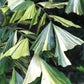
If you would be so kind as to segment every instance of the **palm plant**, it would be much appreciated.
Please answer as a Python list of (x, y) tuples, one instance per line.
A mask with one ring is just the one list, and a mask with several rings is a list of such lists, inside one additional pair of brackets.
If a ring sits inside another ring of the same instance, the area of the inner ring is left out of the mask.
[[(75, 28), (79, 29), (83, 27), (82, 26), (77, 24), (73, 23), (74, 22), (67, 19), (66, 19), (58, 14), (59, 15), (55, 14), (59, 12), (62, 16), (62, 11), (60, 12), (61, 8), (67, 15), (70, 13), (74, 13), (80, 16), (84, 14), (84, 7), (83, 9), (84, 4), (84, 0), (68, 0), (70, 1), (64, 0), (41, 0), (43, 1), (35, 0), (12, 0), (14, 1), (8, 0), (0, 0), (0, 84), (71, 84), (70, 80), (65, 76), (63, 72), (61, 72), (58, 68), (58, 66), (60, 66), (64, 68), (71, 65), (72, 64), (65, 53), (65, 51), (73, 49), (75, 46), (80, 45), (84, 43), (84, 41), (72, 34), (66, 30), (65, 29), (66, 27), (69, 31), (70, 28)], [(58, 10), (53, 15), (55, 9)], [(50, 11), (50, 14), (48, 10), (53, 10), (54, 8), (54, 11)]]

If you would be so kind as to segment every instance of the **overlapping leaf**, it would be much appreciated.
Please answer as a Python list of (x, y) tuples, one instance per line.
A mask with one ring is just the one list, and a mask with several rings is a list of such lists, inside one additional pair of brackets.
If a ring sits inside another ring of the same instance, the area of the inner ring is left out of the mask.
[[(11, 29), (8, 28), (10, 27), (3, 27), (5, 28), (1, 28), (0, 31), (0, 38), (1, 42), (3, 42), (8, 39), (11, 34), (12, 34), (13, 30)], [(6, 32), (7, 31), (9, 32)]]
[(35, 14), (31, 21), (29, 29), (31, 29), (32, 25), (35, 25), (37, 23), (39, 16), (41, 12), (41, 8), (39, 8), (37, 12)]
[(7, 0), (8, 2), (8, 8), (9, 6), (12, 11), (15, 7), (24, 2), (24, 0)]
[(4, 49), (3, 52), (6, 52), (8, 50), (10, 50), (8, 49), (12, 47), (16, 44), (17, 40), (17, 30), (16, 32), (12, 34), (9, 38), (9, 39), (6, 44)]
[(33, 44), (31, 48), (32, 49), (36, 52), (34, 53), (41, 53), (39, 52), (44, 51), (51, 50), (55, 45), (54, 40), (54, 36), (53, 32), (52, 23), (50, 22), (46, 27), (37, 38), (36, 40)]
[(11, 78), (10, 84), (22, 84), (23, 80), (22, 76), (16, 71), (15, 70), (14, 68), (12, 74), (12, 80)]
[(25, 10), (29, 7), (35, 3), (29, 0), (28, 0), (26, 1), (25, 1), (19, 5), (14, 8), (13, 11), (21, 11)]
[(44, 60), (41, 60), (42, 72), (42, 77), (41, 84), (71, 84), (71, 82), (67, 79), (69, 78), (66, 78), (64, 74), (56, 69), (57, 68), (53, 68), (47, 64)]
[(41, 71), (42, 73), (42, 77), (41, 84), (71, 84), (69, 80), (65, 77), (63, 73), (60, 72), (56, 69), (54, 69), (51, 67), (43, 60), (39, 57), (40, 56), (35, 55), (34, 56), (32, 59), (27, 72), (25, 79), (23, 83), (24, 84), (28, 84), (32, 82), (38, 77), (41, 75)]
[[(19, 21), (21, 21), (26, 19), (30, 19), (33, 13), (36, 11), (34, 9), (35, 9), (34, 6), (32, 7), (31, 6), (35, 4), (32, 1), (29, 0), (29, 1), (25, 1), (13, 9), (14, 12), (13, 16), (11, 17), (11, 19), (10, 19), (10, 23), (13, 23), (18, 20), (22, 18), (22, 20)], [(33, 11), (30, 11), (31, 10), (31, 8), (33, 9)], [(25, 15), (28, 15), (26, 18)], [(25, 10), (27, 10), (25, 11)], [(34, 8), (34, 9), (33, 8)]]
[(55, 56), (58, 57), (58, 64), (63, 66), (64, 67), (68, 66), (66, 65), (71, 65), (70, 61), (69, 61), (64, 52), (65, 51), (69, 50), (70, 49), (74, 48), (74, 46), (78, 45), (82, 45), (80, 44), (84, 43), (82, 40), (74, 36), (68, 32), (64, 30), (59, 27), (54, 25), (55, 36), (56, 40), (56, 49)]
[(27, 36), (32, 39), (36, 39), (37, 37), (38, 36), (34, 33), (30, 31), (26, 30), (21, 30), (18, 32), (25, 34), (23, 35)]
[(14, 59), (19, 59), (17, 58), (23, 57), (29, 55), (29, 48), (28, 39), (24, 39), (20, 41), (6, 52), (3, 54), (2, 55), (0, 58), (1, 60), (1, 58), (10, 56)]
[(23, 16), (24, 12), (25, 11), (22, 11), (18, 10), (20, 11), (15, 11), (15, 12), (11, 18), (10, 21), (10, 23), (13, 23), (18, 20)]
[[(34, 53), (38, 53), (38, 54), (42, 51), (46, 51), (50, 50), (54, 48), (56, 48), (55, 57), (59, 58), (58, 59), (58, 65), (62, 65), (64, 67), (68, 66), (66, 65), (71, 65), (70, 61), (69, 60), (66, 56), (64, 52), (75, 47), (77, 45), (82, 45), (80, 44), (84, 43), (82, 40), (74, 36), (66, 31), (62, 29), (57, 26), (53, 25), (53, 27), (51, 21), (47, 26), (41, 33), (33, 44), (31, 48), (32, 49), (36, 52)], [(53, 29), (54, 28), (55, 35), (54, 37)], [(56, 47), (55, 44), (55, 42), (56, 43)], [(56, 42), (55, 41), (56, 39)]]
[[(32, 19), (34, 16), (36, 12), (36, 8), (34, 3), (33, 5), (30, 5), (32, 6), (28, 7), (26, 11), (22, 17), (19, 21), (19, 22), (22, 21), (29, 19)], [(32, 11), (31, 12), (31, 10), (32, 10)]]
[(66, 8), (66, 13), (71, 13), (71, 12), (75, 13), (79, 15), (83, 15), (84, 13), (84, 0), (69, 0), (69, 2)]

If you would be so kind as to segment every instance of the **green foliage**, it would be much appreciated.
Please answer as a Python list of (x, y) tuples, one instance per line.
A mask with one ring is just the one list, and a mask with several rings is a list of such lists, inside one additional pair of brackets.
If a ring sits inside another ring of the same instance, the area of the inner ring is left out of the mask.
[(23, 57), (29, 55), (29, 50), (28, 39), (24, 39), (20, 41), (15, 45), (3, 54), (0, 56), (0, 60), (1, 59), (5, 57), (11, 56), (13, 59), (17, 59), (23, 56)]
[[(38, 54), (42, 51), (47, 51), (52, 49), (53, 47), (54, 49), (55, 44), (54, 40), (54, 36), (53, 32), (52, 23), (49, 23), (46, 27), (37, 38), (36, 40), (31, 47), (31, 49), (32, 49), (36, 52), (34, 53), (38, 53)], [(51, 40), (53, 41), (50, 41)]]
[(58, 16), (52, 15), (49, 16), (54, 19), (56, 21), (60, 23), (66, 27), (73, 27), (71, 26), (78, 28), (82, 28), (78, 25), (77, 25), (70, 21)]
[[(46, 63), (45, 61), (40, 58), (38, 57), (40, 56), (34, 55), (32, 59), (27, 72), (26, 77), (24, 80), (23, 84), (31, 83), (33, 81), (38, 77), (41, 75), (41, 71), (42, 73), (42, 77), (41, 84), (45, 84), (43, 83), (50, 84), (57, 84), (55, 83), (63, 84), (67, 84), (65, 83), (71, 84), (69, 80), (65, 77), (63, 73), (58, 71), (57, 69), (53, 68)], [(36, 69), (37, 69), (36, 71), (32, 71)]]
[(84, 0), (69, 0), (69, 2), (66, 9), (66, 13), (71, 13), (71, 12), (75, 13), (79, 15), (83, 15), (84, 13), (84, 6), (83, 8), (84, 4)]
[[(84, 41), (80, 39), (80, 38), (69, 32), (70, 30), (72, 31), (74, 29), (78, 30), (82, 30), (84, 26), (84, 25), (82, 26), (76, 22), (72, 22), (74, 21), (70, 19), (67, 19), (72, 16), (68, 15), (70, 13), (74, 13), (79, 17), (82, 15), (84, 15), (84, 1), (82, 0), (68, 0), (70, 1), (64, 0), (40, 0), (42, 1), (36, 0), (0, 0), (0, 84), (71, 84), (71, 82), (58, 67), (60, 67), (63, 69), (68, 66), (69, 68), (72, 64), (73, 67), (73, 62), (65, 52), (69, 51), (75, 47), (75, 46), (79, 46), (83, 44), (84, 42)], [(84, 68), (83, 66), (79, 64), (80, 66), (75, 69), (83, 72)], [(84, 50), (82, 50), (80, 54), (81, 55), (83, 55)], [(82, 59), (84, 56), (81, 56), (80, 59)], [(62, 14), (64, 14), (67, 16), (62, 16)], [(68, 16), (68, 18), (65, 17)]]
[(12, 74), (12, 80), (11, 78), (10, 84), (22, 84), (23, 79), (19, 74), (17, 71), (16, 72), (14, 68)]

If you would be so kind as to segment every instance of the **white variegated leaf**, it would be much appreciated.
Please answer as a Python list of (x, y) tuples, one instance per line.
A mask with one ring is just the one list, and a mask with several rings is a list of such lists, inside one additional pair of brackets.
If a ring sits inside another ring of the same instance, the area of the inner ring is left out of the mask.
[(71, 84), (69, 80), (67, 79), (63, 73), (58, 71), (58, 70), (51, 67), (42, 59), (38, 56), (36, 55), (34, 55), (32, 59), (28, 68), (28, 70), (25, 78), (23, 84), (29, 84), (34, 81), (37, 77), (40, 77), (42, 71), (42, 77), (41, 84)]
[(8, 8), (9, 6), (12, 11), (16, 6), (17, 6), (24, 2), (24, 0), (7, 0), (8, 2)]
[(32, 59), (28, 68), (28, 70), (25, 78), (23, 84), (28, 84), (32, 82), (38, 77), (40, 77), (41, 73), (41, 69), (40, 60), (39, 56), (34, 55)]
[(53, 30), (52, 23), (50, 22), (41, 33), (37, 38), (35, 42), (33, 44), (31, 48), (32, 49), (36, 52), (34, 53), (41, 53), (39, 52), (44, 51), (51, 50), (53, 48), (54, 48), (55, 45), (54, 36)]
[(84, 13), (84, 0), (69, 0), (69, 2), (66, 8), (66, 13), (73, 13), (71, 12), (78, 14), (79, 15), (83, 15)]
[(71, 65), (70, 61), (69, 61), (64, 52), (65, 51), (66, 51), (73, 48), (77, 45), (80, 45), (84, 43), (84, 41), (83, 41), (75, 36), (64, 30), (59, 27), (54, 25), (55, 36), (56, 40), (56, 49), (55, 56), (58, 57), (58, 64), (63, 66), (64, 67), (68, 66), (66, 65)]

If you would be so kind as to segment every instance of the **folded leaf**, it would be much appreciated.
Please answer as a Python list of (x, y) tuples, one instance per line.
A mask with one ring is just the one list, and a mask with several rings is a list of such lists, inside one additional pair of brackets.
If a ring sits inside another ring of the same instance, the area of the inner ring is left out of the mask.
[(24, 80), (23, 84), (28, 84), (32, 82), (38, 77), (41, 75), (41, 71), (42, 73), (42, 77), (41, 84), (71, 84), (69, 80), (65, 77), (63, 73), (58, 71), (58, 70), (51, 67), (43, 60), (38, 56), (36, 55), (34, 55), (29, 66), (26, 76)]
[(24, 2), (24, 0), (7, 0), (8, 2), (8, 8), (9, 6), (12, 11), (15, 7)]
[(66, 13), (71, 13), (71, 12), (75, 13), (79, 15), (83, 15), (84, 13), (84, 0), (69, 0), (69, 2), (66, 8)]
[(7, 57), (10, 56), (14, 59), (19, 59), (17, 58), (23, 57), (29, 55), (29, 46), (28, 39), (24, 39), (20, 41), (16, 44), (16, 45), (11, 48), (6, 52), (3, 54), (2, 55), (0, 58), (1, 60), (3, 57)]
[(68, 32), (64, 30), (59, 27), (54, 25), (55, 36), (56, 40), (56, 49), (55, 56), (58, 57), (58, 64), (63, 66), (64, 67), (68, 66), (66, 65), (71, 65), (70, 61), (69, 61), (64, 52), (65, 51), (66, 51), (73, 48), (77, 45), (82, 45), (80, 44), (84, 43), (84, 41), (83, 41), (80, 39), (74, 36)]
[(42, 77), (41, 84), (71, 84), (71, 83), (68, 78), (66, 78), (64, 74), (56, 69), (57, 68), (53, 68), (47, 64), (44, 60), (41, 60), (42, 72)]
[(16, 71), (15, 70), (14, 68), (12, 74), (12, 80), (11, 78), (10, 84), (22, 84), (23, 80), (22, 76)]
[(10, 20), (10, 23), (13, 23), (18, 20), (23, 16), (24, 12), (25, 11), (22, 11), (18, 10), (20, 11), (15, 11), (15, 12), (12, 16)]
[(6, 44), (3, 51), (4, 52), (8, 51), (7, 50), (15, 45), (17, 41), (17, 30), (16, 32), (12, 34), (9, 38), (9, 39)]
[[(34, 3), (33, 5), (29, 6), (31, 7), (28, 7), (26, 11), (22, 17), (19, 21), (20, 22), (28, 19), (32, 19), (34, 16), (36, 12), (36, 8)], [(32, 11), (31, 12), (31, 10), (32, 10)]]
[(28, 68), (28, 70), (25, 78), (23, 84), (28, 84), (32, 82), (38, 77), (40, 77), (41, 73), (41, 71), (40, 60), (39, 56), (34, 55), (32, 59)]
[(51, 50), (53, 47), (54, 49), (55, 44), (53, 31), (52, 24), (51, 22), (50, 22), (41, 33), (37, 38), (36, 40), (33, 44), (31, 48), (32, 49), (36, 52), (34, 53), (41, 53), (39, 52), (44, 51)]
[(19, 5), (14, 8), (13, 11), (23, 11), (27, 9), (29, 7), (35, 3), (29, 0), (27, 1), (22, 2), (20, 5)]

